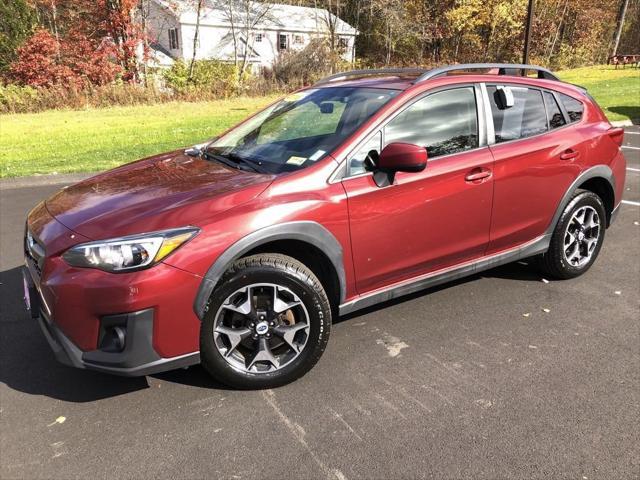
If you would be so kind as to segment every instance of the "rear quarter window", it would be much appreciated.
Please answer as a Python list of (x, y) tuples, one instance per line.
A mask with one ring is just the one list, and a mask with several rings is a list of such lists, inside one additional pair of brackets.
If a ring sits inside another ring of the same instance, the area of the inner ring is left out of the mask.
[(565, 119), (561, 111), (553, 94), (549, 92), (544, 92), (544, 97), (547, 110), (547, 115), (549, 123), (550, 128), (553, 129), (561, 127), (565, 125), (566, 123)]
[(569, 117), (570, 122), (576, 122), (581, 120), (583, 115), (584, 109), (583, 103), (567, 95), (563, 94), (559, 94), (562, 103)]

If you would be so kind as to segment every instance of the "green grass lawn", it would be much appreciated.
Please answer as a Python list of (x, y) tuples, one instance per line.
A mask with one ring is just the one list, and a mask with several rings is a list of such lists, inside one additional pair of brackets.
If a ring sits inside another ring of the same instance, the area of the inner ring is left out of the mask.
[(150, 155), (199, 143), (219, 133), (278, 97), (244, 98), (196, 103), (176, 102), (156, 105), (106, 108), (77, 111), (50, 111), (34, 114), (0, 115), (0, 177), (11, 177), (38, 174), (100, 171)]
[(596, 66), (575, 69), (558, 72), (559, 77), (564, 81), (584, 86), (603, 109), (610, 121), (631, 120), (637, 123), (640, 119), (640, 69), (628, 67), (624, 69), (620, 68), (616, 69), (612, 66)]
[[(0, 115), (0, 177), (11, 177), (37, 174), (83, 172), (104, 170), (146, 156), (199, 143), (215, 135), (276, 98), (276, 97), (246, 98), (196, 103), (177, 102), (157, 105), (107, 108), (78, 111), (51, 111), (33, 114)], [(605, 66), (597, 66), (559, 72), (560, 79), (586, 87), (603, 108), (611, 120), (640, 119), (640, 69), (621, 69)]]

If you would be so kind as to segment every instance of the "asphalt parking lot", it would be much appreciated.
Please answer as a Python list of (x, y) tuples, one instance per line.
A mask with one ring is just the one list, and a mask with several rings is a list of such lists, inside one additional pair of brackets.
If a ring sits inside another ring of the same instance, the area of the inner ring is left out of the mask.
[(328, 348), (318, 365), (300, 381), (276, 390), (241, 392), (228, 390), (211, 381), (200, 366), (134, 380), (71, 369), (57, 364), (37, 324), (29, 318), (22, 305), (21, 240), (26, 212), (62, 185), (30, 187), (5, 186), (0, 193), (1, 350), (0, 375), (0, 478), (303, 478), (353, 479), (358, 478), (639, 478), (640, 466), (640, 127), (631, 127), (625, 137), (628, 165), (625, 202), (594, 267), (576, 280), (546, 283), (531, 265), (514, 264), (354, 314), (335, 323)]

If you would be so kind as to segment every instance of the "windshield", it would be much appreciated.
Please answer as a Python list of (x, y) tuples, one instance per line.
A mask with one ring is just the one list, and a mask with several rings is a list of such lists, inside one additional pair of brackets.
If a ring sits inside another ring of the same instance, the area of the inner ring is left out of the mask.
[(253, 164), (256, 170), (271, 173), (281, 173), (304, 168), (319, 160), (334, 149), (385, 104), (399, 91), (370, 88), (346, 87), (311, 89), (296, 93), (267, 108), (243, 124), (233, 129), (209, 145), (206, 150), (207, 155), (238, 163)]

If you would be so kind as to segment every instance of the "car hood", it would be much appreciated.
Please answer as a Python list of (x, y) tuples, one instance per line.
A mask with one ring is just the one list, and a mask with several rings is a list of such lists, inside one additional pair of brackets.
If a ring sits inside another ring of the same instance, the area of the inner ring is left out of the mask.
[(46, 201), (46, 206), (51, 215), (68, 228), (90, 239), (103, 239), (189, 225), (199, 226), (206, 219), (256, 197), (274, 180), (274, 176), (238, 170), (216, 162), (186, 155), (180, 151), (161, 155), (129, 164), (104, 173), (63, 189)]

